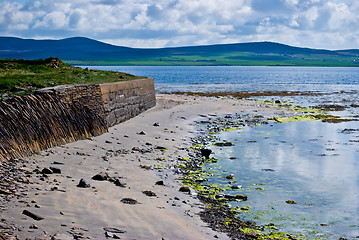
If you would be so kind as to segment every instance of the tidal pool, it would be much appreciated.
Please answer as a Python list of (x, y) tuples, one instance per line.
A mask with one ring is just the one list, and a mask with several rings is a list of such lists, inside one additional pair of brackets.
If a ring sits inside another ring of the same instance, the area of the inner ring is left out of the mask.
[[(249, 220), (253, 220), (260, 224), (274, 223), (283, 231), (298, 234), (302, 234), (308, 239), (314, 239), (320, 237), (327, 239), (338, 239), (339, 237), (354, 238), (359, 235), (359, 125), (356, 121), (333, 124), (316, 121), (310, 122), (273, 123), (266, 125), (245, 128), (228, 132), (222, 132), (218, 134), (219, 139), (232, 142), (234, 146), (226, 147), (209, 146), (215, 153), (214, 157), (219, 161), (205, 166), (210, 170), (216, 169), (216, 175), (208, 181), (224, 186), (233, 185), (239, 185), (243, 188), (230, 190), (225, 193), (233, 194), (244, 194), (248, 196), (248, 201), (242, 202), (232, 202), (231, 206), (250, 207), (239, 217)], [(233, 180), (225, 179), (230, 174), (235, 175)]]

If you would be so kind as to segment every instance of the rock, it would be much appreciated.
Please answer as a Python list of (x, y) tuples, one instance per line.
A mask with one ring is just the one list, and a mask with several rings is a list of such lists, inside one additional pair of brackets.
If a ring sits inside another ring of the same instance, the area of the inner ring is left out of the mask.
[(227, 146), (232, 146), (234, 145), (230, 142), (217, 142), (213, 144), (216, 146), (222, 147)]
[(0, 190), (0, 194), (9, 195), (11, 194), (11, 192), (7, 190), (1, 189)]
[(53, 173), (57, 174), (61, 174), (61, 169), (56, 167), (51, 167), (48, 169), (52, 170)]
[(202, 155), (203, 156), (208, 159), (210, 155), (212, 152), (212, 150), (210, 149), (202, 149), (200, 150)]
[(78, 183), (77, 187), (84, 188), (89, 188), (90, 186), (89, 182), (83, 178), (79, 181), (79, 185)]
[(41, 172), (43, 174), (53, 174), (53, 171), (52, 170), (48, 168), (44, 168)]
[(92, 180), (103, 181), (107, 180), (109, 179), (109, 175), (107, 173), (101, 172), (92, 177)]
[(162, 150), (167, 150), (167, 148), (162, 146), (156, 146), (155, 149)]
[(151, 191), (143, 191), (141, 192), (147, 196), (152, 197), (156, 197), (157, 195), (157, 194)]
[(147, 134), (143, 131), (136, 133), (139, 135), (145, 135)]
[(231, 189), (239, 189), (243, 187), (240, 185), (231, 185)]
[(190, 193), (191, 191), (189, 187), (184, 186), (180, 188), (179, 191), (182, 192)]
[(298, 203), (292, 200), (287, 200), (286, 203), (289, 204), (296, 204)]
[(44, 218), (38, 215), (27, 210), (23, 210), (22, 214), (23, 214), (34, 219), (35, 220), (39, 221), (44, 219)]
[(106, 140), (105, 143), (110, 144), (113, 142)]
[(248, 200), (248, 196), (244, 195), (237, 195), (235, 196), (236, 200), (248, 201), (246, 200)]
[(109, 227), (105, 227), (103, 228), (106, 232), (115, 233), (119, 233), (122, 234), (127, 232), (125, 230), (121, 230), (116, 228)]
[(115, 185), (121, 187), (125, 188), (126, 186), (126, 184), (125, 183), (121, 183), (119, 179), (116, 179), (114, 182)]
[(234, 175), (232, 174), (229, 175), (225, 177), (225, 178), (229, 180), (230, 180), (234, 179)]
[(164, 181), (160, 180), (161, 181), (158, 181), (154, 184), (157, 185), (164, 186), (164, 184), (165, 186)]
[(37, 225), (33, 224), (28, 227), (31, 229), (38, 229)]
[(153, 125), (153, 126), (158, 127), (161, 125), (157, 122), (156, 121)]
[(271, 169), (261, 169), (262, 171), (271, 172), (275, 172), (275, 170)]
[(55, 161), (51, 164), (58, 165), (64, 165), (64, 163), (56, 161)]
[(131, 198), (123, 198), (121, 201), (122, 203), (127, 204), (133, 205), (137, 204), (141, 204), (136, 200)]

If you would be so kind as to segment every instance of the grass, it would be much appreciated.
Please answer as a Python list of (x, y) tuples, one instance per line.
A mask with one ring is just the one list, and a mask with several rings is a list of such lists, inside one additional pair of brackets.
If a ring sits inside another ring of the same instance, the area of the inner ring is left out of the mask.
[(16, 60), (11, 59), (9, 60), (0, 60), (0, 93), (19, 94), (25, 94), (30, 93), (38, 89), (60, 85), (81, 84), (94, 84), (114, 82), (133, 80), (140, 78), (140, 77), (120, 72), (107, 71), (84, 69), (68, 65), (57, 58), (48, 58), (44, 60), (22, 60), (24, 59)]

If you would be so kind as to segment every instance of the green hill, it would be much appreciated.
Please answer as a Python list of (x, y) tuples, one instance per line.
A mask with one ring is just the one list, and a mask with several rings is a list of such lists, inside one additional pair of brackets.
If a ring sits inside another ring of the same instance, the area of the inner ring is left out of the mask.
[(116, 82), (136, 79), (141, 78), (129, 74), (118, 72), (105, 71), (85, 69), (68, 65), (57, 58), (48, 58), (44, 60), (0, 60), (0, 93), (6, 92), (12, 94), (27, 94), (32, 92), (37, 89), (59, 85), (76, 84), (90, 84), (112, 82)]
[(359, 66), (359, 49), (333, 51), (294, 47), (282, 44), (270, 42), (259, 42), (202, 46), (149, 49), (131, 48), (112, 45), (86, 38), (78, 37), (59, 40), (40, 40), (24, 39), (9, 37), (0, 37), (0, 58), (5, 59), (44, 59), (50, 57), (58, 57), (64, 61), (71, 64), (96, 65), (263, 65), (268, 66), (272, 65), (293, 66)]

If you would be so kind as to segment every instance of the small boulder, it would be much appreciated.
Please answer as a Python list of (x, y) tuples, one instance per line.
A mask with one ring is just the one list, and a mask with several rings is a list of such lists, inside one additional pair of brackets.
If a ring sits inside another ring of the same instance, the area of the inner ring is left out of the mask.
[(92, 180), (103, 181), (105, 181), (109, 179), (109, 175), (107, 173), (101, 172), (92, 177)]
[(161, 181), (157, 181), (155, 184), (157, 185), (164, 186), (164, 184), (165, 186), (164, 181), (160, 180)]
[(86, 180), (83, 178), (79, 181), (79, 185), (78, 183), (77, 187), (84, 188), (89, 188), (90, 187), (90, 183)]
[(156, 121), (153, 125), (153, 126), (158, 127), (161, 125), (157, 122)]
[(179, 191), (181, 192), (190, 193), (191, 191), (189, 187), (183, 186), (184, 187), (180, 187)]
[(61, 174), (61, 169), (56, 167), (50, 167), (49, 169), (55, 174)]
[(49, 168), (45, 168), (40, 172), (43, 174), (53, 174), (53, 171)]
[(210, 149), (204, 149), (204, 148), (200, 150), (202, 155), (203, 156), (208, 159), (210, 155), (212, 152), (212, 150)]

